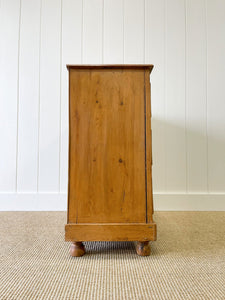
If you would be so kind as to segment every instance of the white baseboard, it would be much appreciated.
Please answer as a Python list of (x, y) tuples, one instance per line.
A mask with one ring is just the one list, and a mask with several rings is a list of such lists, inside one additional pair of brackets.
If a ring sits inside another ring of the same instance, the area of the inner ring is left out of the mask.
[(0, 211), (65, 211), (67, 208), (67, 193), (55, 193), (48, 193), (0, 193)]
[(154, 210), (157, 211), (225, 211), (225, 193), (154, 193), (153, 200), (154, 198)]
[[(154, 210), (157, 211), (225, 211), (225, 193), (212, 193), (208, 194), (200, 193), (154, 193)], [(67, 208), (67, 193), (55, 193), (0, 193), (0, 211), (65, 211)]]

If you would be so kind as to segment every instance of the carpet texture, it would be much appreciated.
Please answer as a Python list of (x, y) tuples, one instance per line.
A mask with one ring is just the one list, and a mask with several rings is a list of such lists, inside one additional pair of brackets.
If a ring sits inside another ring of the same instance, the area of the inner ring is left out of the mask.
[(225, 299), (225, 212), (156, 212), (154, 219), (157, 223), (158, 229), (158, 241), (151, 243), (152, 254), (148, 257), (137, 257), (133, 242), (92, 242), (84, 243), (88, 254), (79, 258), (73, 258), (69, 256), (69, 243), (64, 242), (64, 226), (66, 222), (66, 212), (0, 212), (0, 300), (26, 299), (115, 299), (205, 299), (215, 300), (220, 299)]

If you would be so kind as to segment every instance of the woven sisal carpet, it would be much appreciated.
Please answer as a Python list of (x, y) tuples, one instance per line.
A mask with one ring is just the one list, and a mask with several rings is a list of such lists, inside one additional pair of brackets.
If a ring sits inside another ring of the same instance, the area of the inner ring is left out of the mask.
[(155, 212), (155, 220), (158, 226), (158, 241), (152, 244), (152, 255), (148, 257), (140, 257), (136, 255), (133, 243), (129, 242), (120, 243), (100, 242), (85, 243), (87, 254), (80, 258), (70, 258), (68, 251), (70, 243), (64, 242), (64, 225), (66, 221), (66, 212), (1, 212), (0, 217), (0, 300), (26, 299), (116, 299), (208, 299), (212, 300), (225, 299), (225, 212)]

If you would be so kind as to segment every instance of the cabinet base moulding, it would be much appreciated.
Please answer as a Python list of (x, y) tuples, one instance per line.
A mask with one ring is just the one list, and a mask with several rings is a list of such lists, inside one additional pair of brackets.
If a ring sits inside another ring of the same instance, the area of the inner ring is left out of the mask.
[(156, 223), (147, 223), (141, 224), (142, 223), (134, 224), (136, 223), (113, 224), (104, 223), (102, 224), (81, 224), (83, 223), (75, 224), (74, 223), (65, 225), (65, 241), (79, 242), (82, 241), (144, 241), (155, 241), (157, 237), (156, 234), (157, 230), (156, 229)]

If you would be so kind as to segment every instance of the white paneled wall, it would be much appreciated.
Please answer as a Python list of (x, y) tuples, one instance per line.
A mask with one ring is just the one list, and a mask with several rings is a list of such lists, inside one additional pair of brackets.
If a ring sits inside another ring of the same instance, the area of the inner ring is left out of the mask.
[(21, 14), (20, 1), (18, 0), (9, 1), (5, 0), (0, 2), (0, 191), (13, 192), (17, 190), (17, 170), (18, 148), (18, 116), (19, 72), (19, 46), (21, 18)]
[(150, 63), (155, 65), (151, 78), (152, 86), (153, 167), (154, 201), (156, 210), (224, 210), (225, 206), (225, 25), (225, 0), (219, 0), (28, 0), (0, 0), (0, 199), (0, 210), (66, 210), (66, 202), (68, 155), (68, 76), (65, 64)]
[[(39, 149), (38, 145), (39, 129), (39, 101), (40, 85), (39, 81), (40, 67), (40, 16), (41, 2), (36, 0), (26, 1), (21, 1), (20, 16), (19, 41), (18, 46), (18, 94), (17, 99), (18, 103), (17, 112), (17, 162), (16, 191), (21, 192), (25, 191), (36, 192), (37, 190), (38, 178), (38, 161)], [(6, 101), (6, 97), (3, 101)]]

